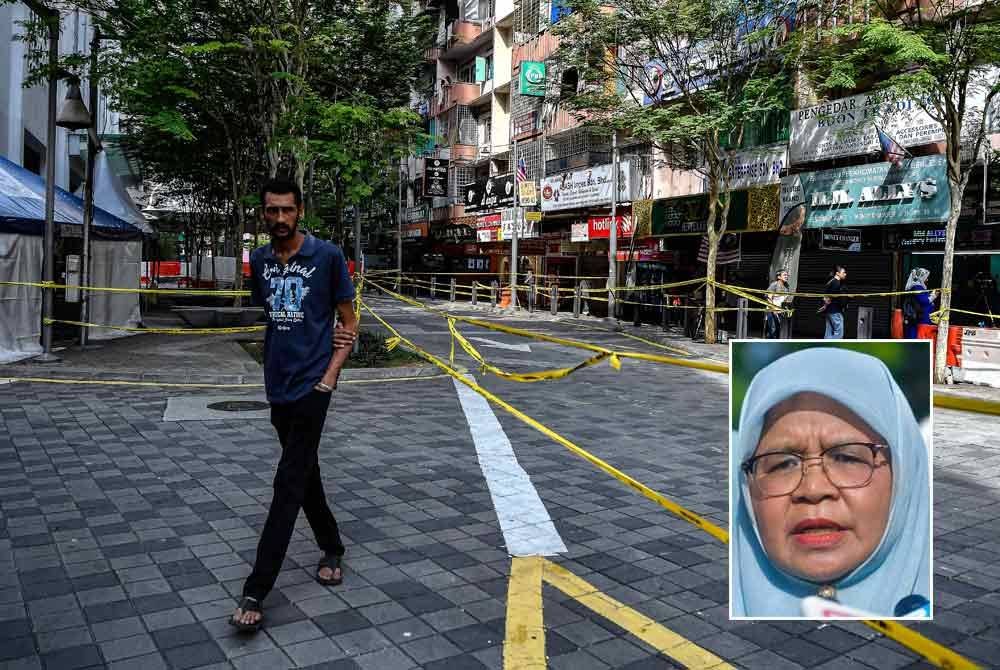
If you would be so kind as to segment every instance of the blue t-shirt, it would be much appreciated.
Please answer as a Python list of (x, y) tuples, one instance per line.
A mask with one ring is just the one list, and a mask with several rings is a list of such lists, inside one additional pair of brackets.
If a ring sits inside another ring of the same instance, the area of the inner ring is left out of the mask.
[(322, 378), (333, 355), (332, 334), (337, 304), (354, 300), (354, 289), (343, 254), (334, 244), (307, 234), (300, 249), (283, 267), (276, 258), (270, 244), (254, 250), (250, 260), (252, 279), (251, 293), (254, 305), (264, 306), (267, 320), (264, 349), (264, 369), (267, 398), (272, 403), (289, 403), (304, 397)]

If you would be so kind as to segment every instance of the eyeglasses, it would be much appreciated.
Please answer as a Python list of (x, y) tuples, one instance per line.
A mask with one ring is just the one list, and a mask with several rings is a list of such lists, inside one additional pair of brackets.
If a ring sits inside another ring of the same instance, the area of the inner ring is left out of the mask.
[(889, 456), (887, 445), (867, 443), (847, 443), (826, 449), (820, 456), (806, 458), (794, 452), (769, 452), (747, 459), (740, 467), (762, 497), (774, 497), (790, 494), (798, 487), (804, 477), (807, 461), (819, 460), (826, 475), (832, 484), (838, 488), (860, 488), (870, 483), (876, 466), (876, 454), (884, 450), (886, 462)]

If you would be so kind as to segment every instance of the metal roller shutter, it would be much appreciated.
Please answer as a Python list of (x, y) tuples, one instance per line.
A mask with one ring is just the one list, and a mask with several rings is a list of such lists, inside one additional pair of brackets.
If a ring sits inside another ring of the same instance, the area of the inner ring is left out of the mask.
[[(820, 250), (803, 252), (801, 257), (797, 290), (801, 292), (822, 293), (835, 265), (842, 265), (847, 269), (848, 275), (845, 283), (850, 293), (865, 293), (891, 291), (893, 275), (892, 255), (881, 251), (841, 252)], [(890, 334), (891, 312), (891, 298), (887, 297), (851, 298), (845, 316), (845, 338), (855, 338), (857, 334), (857, 308), (862, 305), (874, 307), (873, 326), (873, 338), (888, 338)], [(796, 307), (793, 319), (793, 337), (800, 338), (823, 337), (826, 319), (816, 313), (822, 302), (820, 298), (798, 298), (795, 302)]]

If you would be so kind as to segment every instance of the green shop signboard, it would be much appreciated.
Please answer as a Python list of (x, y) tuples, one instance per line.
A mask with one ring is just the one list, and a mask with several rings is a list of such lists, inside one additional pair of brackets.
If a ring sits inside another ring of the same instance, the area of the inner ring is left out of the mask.
[[(687, 233), (702, 233), (707, 231), (708, 209), (708, 196), (703, 194), (654, 201), (652, 213), (652, 232), (653, 236)], [(730, 194), (731, 198), (727, 227), (728, 231), (738, 231), (745, 230), (747, 226), (748, 196), (747, 191), (735, 191)]]
[(947, 222), (950, 201), (944, 156), (928, 156), (904, 160), (898, 165), (886, 162), (799, 174), (781, 179), (780, 225), (796, 228), (830, 228), (940, 222)]
[(522, 61), (520, 65), (519, 88), (520, 95), (531, 96), (544, 97), (546, 85), (546, 70), (544, 62), (528, 61)]

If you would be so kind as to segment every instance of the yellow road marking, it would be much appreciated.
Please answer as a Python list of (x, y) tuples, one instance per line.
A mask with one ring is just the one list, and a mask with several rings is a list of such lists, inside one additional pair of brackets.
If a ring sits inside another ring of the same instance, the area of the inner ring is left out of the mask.
[(732, 666), (710, 652), (635, 610), (603, 593), (584, 580), (561, 566), (546, 560), (543, 564), (543, 580), (658, 650), (662, 654), (676, 660), (692, 670), (731, 670)]
[(540, 557), (512, 557), (507, 607), (506, 634), (504, 645), (504, 670), (543, 670), (547, 667), (542, 592), (542, 582), (546, 582), (653, 647), (660, 653), (681, 663), (691, 670), (732, 670), (732, 666), (717, 656), (624, 604), (602, 593), (589, 583), (560, 566)]
[(542, 576), (543, 570), (541, 557), (513, 557), (511, 565), (511, 572), (508, 590), (506, 624), (506, 637), (503, 648), (504, 670), (544, 670), (547, 666), (545, 650), (545, 639), (542, 604)]
[(1000, 415), (1000, 402), (970, 397), (934, 392), (933, 396), (934, 406), (969, 412)]

